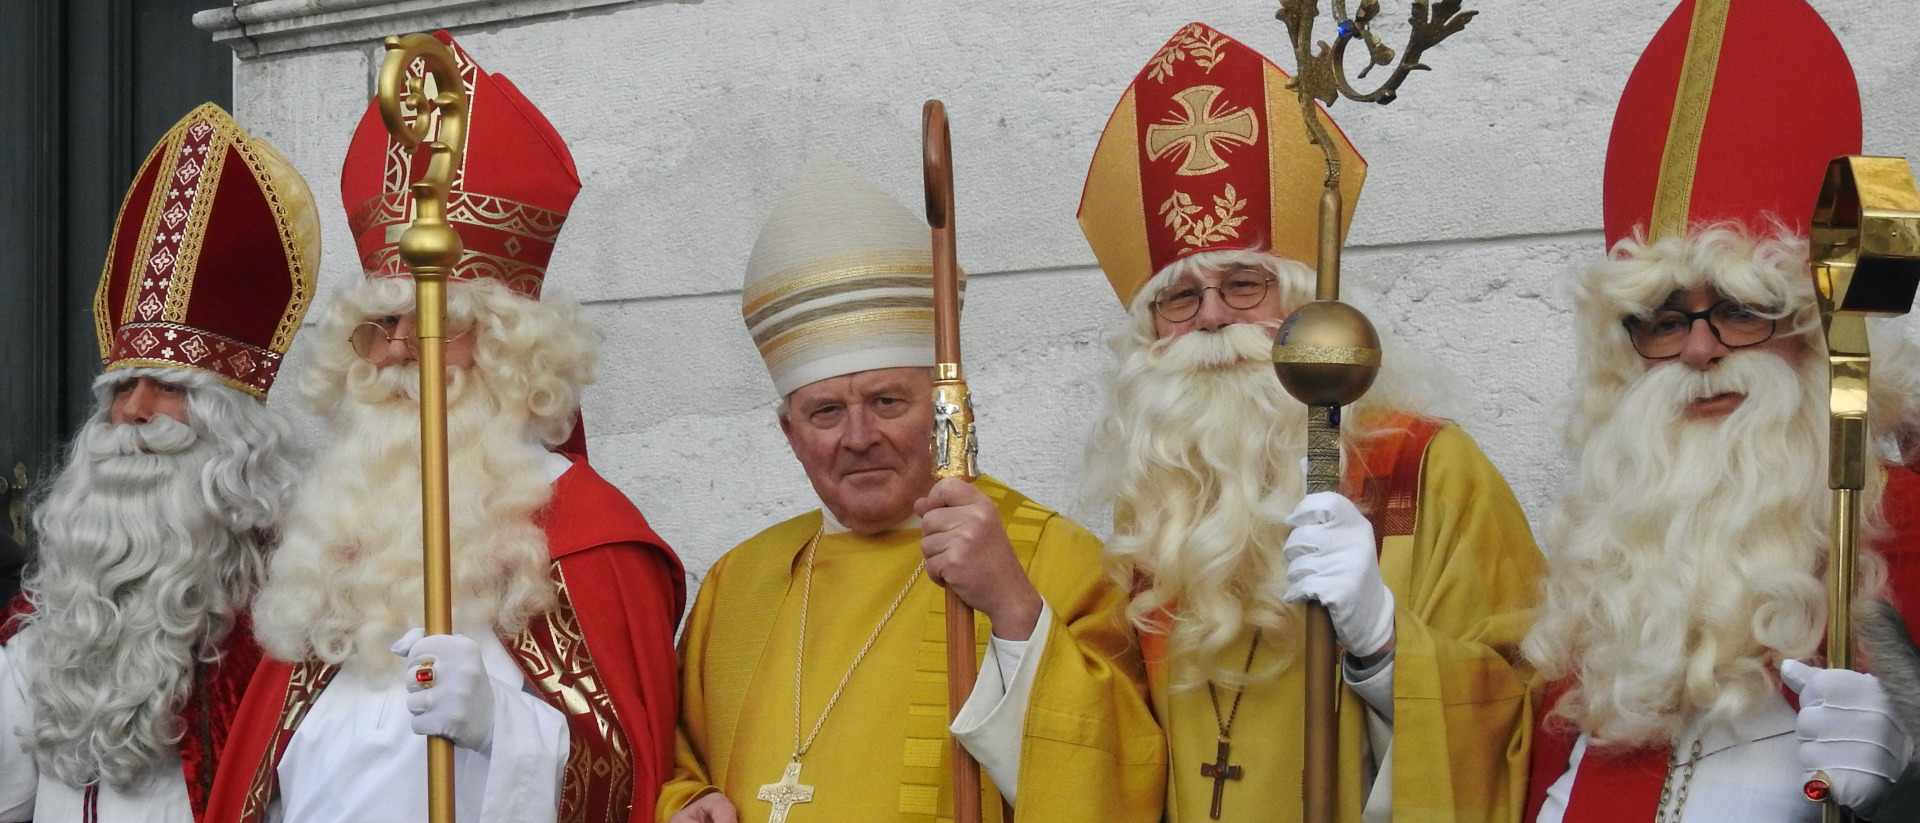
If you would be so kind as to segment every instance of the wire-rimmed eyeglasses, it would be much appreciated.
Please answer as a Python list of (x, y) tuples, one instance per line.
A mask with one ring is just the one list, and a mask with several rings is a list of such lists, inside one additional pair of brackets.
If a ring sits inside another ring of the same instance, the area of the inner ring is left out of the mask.
[[(393, 336), (392, 331), (397, 325), (398, 318), (365, 321), (354, 328), (348, 339), (356, 355), (362, 359), (372, 361), (376, 352), (383, 350), (394, 341), (403, 341), (408, 355), (416, 359), (419, 355), (417, 338), (412, 336), (404, 337)], [(450, 343), (471, 333), (473, 327), (469, 322), (445, 338)]]
[(1230, 308), (1241, 310), (1252, 309), (1260, 304), (1275, 281), (1273, 276), (1242, 272), (1227, 275), (1218, 286), (1205, 286), (1189, 283), (1176, 284), (1164, 288), (1151, 304), (1153, 311), (1162, 319), (1170, 323), (1186, 322), (1198, 314), (1206, 291), (1216, 291), (1223, 302)]

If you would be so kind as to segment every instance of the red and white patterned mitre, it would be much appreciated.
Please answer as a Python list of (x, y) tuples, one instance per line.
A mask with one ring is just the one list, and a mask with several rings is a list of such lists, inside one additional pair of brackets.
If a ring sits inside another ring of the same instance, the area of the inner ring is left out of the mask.
[(1659, 30), (1632, 71), (1616, 112), (1606, 160), (1603, 203), (1605, 237), (1609, 248), (1639, 230), (1650, 240), (1687, 234), (1694, 226), (1730, 221), (1756, 234), (1767, 234), (1774, 220), (1804, 236), (1830, 159), (1861, 152), (1862, 118), (1857, 84), (1847, 56), (1830, 28), (1804, 0), (1684, 0)]
[[(465, 252), (450, 274), (452, 280), (494, 279), (531, 298), (538, 299), (557, 238), (581, 183), (569, 150), (547, 119), (505, 76), (487, 73), (445, 30), (432, 35), (451, 48), (469, 100), (464, 151), (449, 188), (448, 221), (461, 237)], [(409, 277), (398, 251), (399, 238), (414, 217), (414, 201), (409, 187), (426, 173), (428, 146), (437, 133), (437, 126), (428, 130), (428, 137), (412, 155), (387, 132), (376, 100), (370, 103), (353, 137), (342, 171), (341, 193), (364, 270), (368, 277)], [(424, 65), (416, 61), (411, 73), (422, 77)], [(428, 80), (428, 94), (436, 92)]]
[(289, 162), (263, 140), (252, 137), (219, 106), (209, 103), (196, 107), (165, 134), (143, 162), (123, 200), (93, 305), (104, 370), (137, 368), (196, 369), (212, 373), (231, 386), (264, 401), (312, 299), (320, 256), (318, 210), (307, 184)]

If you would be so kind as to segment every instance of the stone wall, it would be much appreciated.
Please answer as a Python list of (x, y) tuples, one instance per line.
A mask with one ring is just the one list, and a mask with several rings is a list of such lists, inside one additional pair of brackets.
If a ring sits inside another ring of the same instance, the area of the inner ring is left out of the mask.
[[(1273, 0), (1091, 0), (942, 2), (885, 0), (693, 0), (689, 2), (245, 0), (199, 18), (236, 47), (236, 116), (293, 160), (327, 202), (379, 58), (372, 35), (446, 25), (489, 71), (507, 74), (567, 137), (585, 184), (553, 261), (548, 290), (583, 301), (604, 335), (602, 376), (585, 401), (595, 465), (638, 503), (698, 577), (727, 548), (762, 528), (817, 504), (775, 425), (773, 389), (739, 320), (739, 283), (758, 227), (810, 152), (832, 153), (917, 209), (921, 101), (943, 98), (953, 122), (961, 264), (972, 274), (964, 332), (988, 470), (1101, 530), (1103, 515), (1079, 502), (1081, 454), (1111, 361), (1105, 342), (1122, 315), (1073, 219), (1094, 140), (1126, 84), (1165, 39), (1189, 20), (1202, 20), (1292, 66)], [(1458, 375), (1472, 394), (1452, 410), (1511, 481), (1538, 527), (1565, 472), (1556, 423), (1572, 366), (1565, 278), (1601, 250), (1599, 189), (1609, 122), (1629, 70), (1674, 0), (1501, 0), (1436, 50), (1391, 107), (1342, 102), (1331, 111), (1372, 165), (1345, 256), (1349, 291), (1369, 295), (1373, 316)], [(1862, 88), (1868, 153), (1920, 157), (1920, 32), (1906, 0), (1815, 0), (1850, 53)], [(358, 273), (343, 213), (328, 202), (322, 292)], [(296, 391), (275, 396), (319, 436)], [(302, 344), (296, 344), (288, 372), (304, 368)], [(1384, 18), (1401, 18), (1404, 2), (1389, 0)]]

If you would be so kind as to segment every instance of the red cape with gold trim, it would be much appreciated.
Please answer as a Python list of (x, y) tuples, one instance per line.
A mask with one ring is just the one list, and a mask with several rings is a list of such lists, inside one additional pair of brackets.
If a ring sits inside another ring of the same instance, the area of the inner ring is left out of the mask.
[[(552, 501), (542, 517), (551, 555), (563, 578), (595, 671), (607, 691), (632, 755), (631, 811), (624, 814), (588, 807), (572, 808), (561, 818), (650, 820), (660, 785), (670, 776), (678, 701), (678, 681), (673, 638), (685, 604), (685, 578), (681, 563), (625, 495), (591, 469), (582, 458), (570, 457), (575, 466), (555, 482)], [(282, 721), (282, 708), (295, 665), (267, 658), (257, 670), (226, 746), (205, 821), (240, 822), (255, 775), (268, 757), (279, 758), (273, 742)], [(581, 728), (568, 713), (570, 732), (577, 744)], [(671, 593), (666, 599), (635, 596), (650, 592)]]

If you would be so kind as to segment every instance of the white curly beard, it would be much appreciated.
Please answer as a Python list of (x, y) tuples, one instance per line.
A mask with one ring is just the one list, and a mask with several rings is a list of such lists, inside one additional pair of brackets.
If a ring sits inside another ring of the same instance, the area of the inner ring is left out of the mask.
[[(1281, 548), (1290, 530), (1283, 521), (1303, 493), (1300, 462), (1304, 455), (1305, 407), (1287, 395), (1272, 372), (1269, 333), (1256, 325), (1230, 325), (1217, 332), (1197, 331), (1135, 348), (1122, 357), (1108, 414), (1094, 434), (1098, 448), (1090, 454), (1091, 475), (1111, 485), (1117, 528), (1107, 547), (1108, 559), (1149, 585), (1134, 597), (1129, 612), (1138, 625), (1168, 634), (1169, 659), (1180, 685), (1190, 687), (1210, 682), (1235, 689), (1248, 679), (1237, 652), (1251, 627), (1260, 627), (1271, 638), (1292, 637), (1299, 610), (1279, 600), (1287, 585)], [(1275, 644), (1284, 651), (1253, 676), (1256, 680), (1276, 672), (1291, 658), (1291, 644)], [(1171, 625), (1151, 625), (1164, 607), (1179, 604)]]
[(277, 506), (293, 465), (283, 439), (284, 425), (239, 391), (176, 374), (167, 378), (194, 391), (192, 426), (164, 417), (143, 425), (113, 425), (106, 420), (105, 400), (77, 437), (70, 458), (34, 517), (39, 538), (35, 565), (25, 583), (34, 609), (21, 633), (25, 649), (20, 658), (34, 715), (30, 745), (42, 769), (68, 785), (134, 786), (171, 755), (183, 732), (176, 708), (190, 696), (196, 665), (217, 659), (221, 643), (234, 628), (261, 575), (263, 522)]
[[(291, 662), (310, 658), (378, 673), (400, 663), (387, 649), (407, 629), (423, 625), (422, 530), (418, 434), (417, 367), (410, 364), (381, 370), (361, 361), (348, 370), (343, 394), (333, 409), (335, 441), (318, 458), (298, 488), (280, 547), (274, 554), (256, 608), (256, 635), (269, 654)], [(508, 636), (518, 632), (530, 616), (550, 610), (556, 602), (549, 574), (548, 544), (535, 516), (551, 497), (552, 486), (543, 465), (546, 450), (529, 436), (526, 402), (509, 403), (496, 396), (480, 368), (450, 370), (448, 429), (454, 619), (457, 626), (489, 626)]]
[[(1575, 677), (1578, 684), (1556, 709), (1602, 745), (1666, 743), (1688, 723), (1731, 724), (1762, 704), (1778, 688), (1770, 669), (1780, 661), (1814, 654), (1824, 631), (1826, 598), (1820, 571), (1828, 536), (1824, 361), (1811, 357), (1799, 368), (1772, 352), (1734, 352), (1706, 373), (1676, 363), (1655, 367), (1628, 386), (1608, 418), (1592, 424), (1572, 485), (1548, 529), (1553, 561), (1539, 618), (1523, 648), (1549, 678)], [(1746, 393), (1740, 406), (1721, 420), (1690, 420), (1683, 414), (1688, 401), (1731, 391)]]

